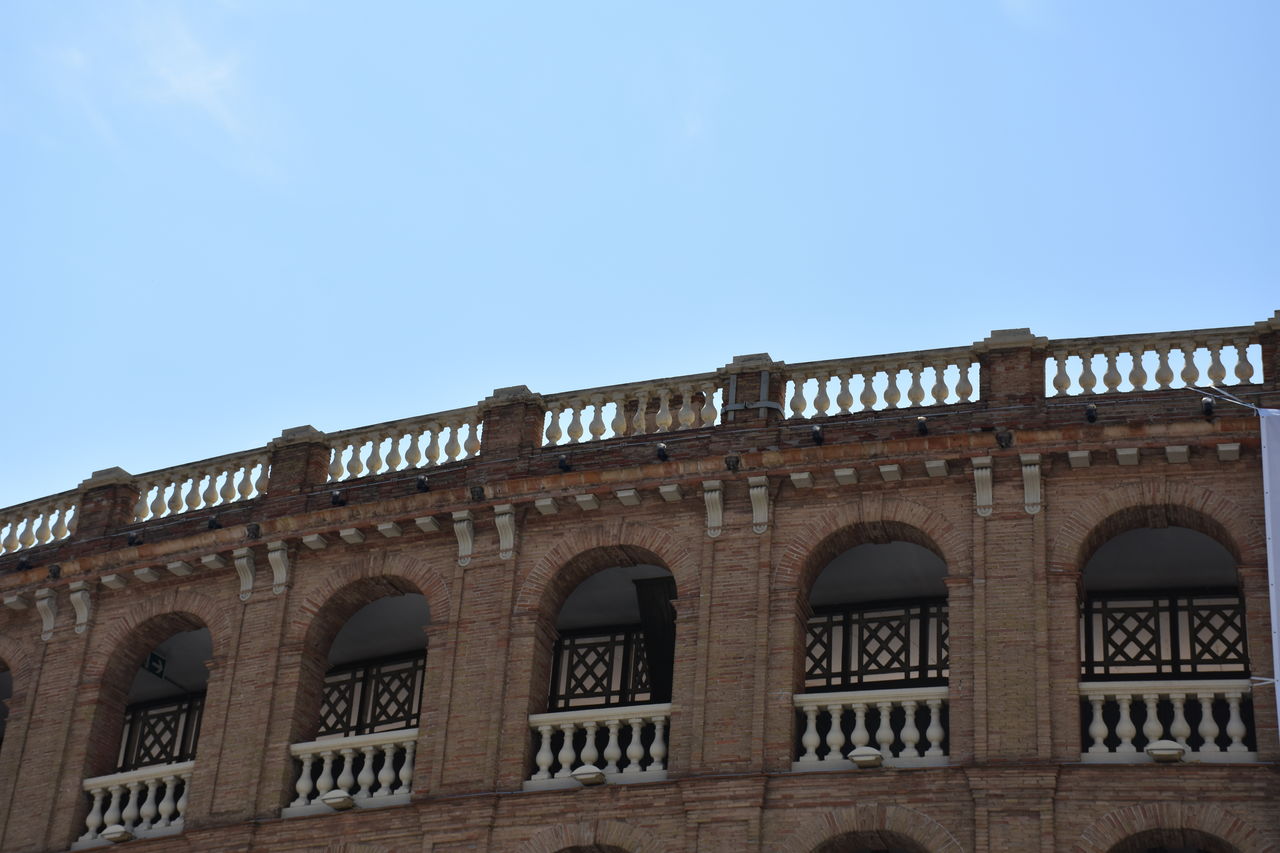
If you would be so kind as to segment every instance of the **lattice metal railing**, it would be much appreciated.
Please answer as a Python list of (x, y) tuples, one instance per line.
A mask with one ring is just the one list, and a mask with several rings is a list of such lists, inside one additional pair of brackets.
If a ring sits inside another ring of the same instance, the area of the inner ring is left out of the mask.
[(946, 683), (949, 671), (947, 605), (945, 599), (922, 599), (918, 600), (817, 608), (807, 625), (805, 691), (836, 691), (892, 685), (938, 685)]
[(126, 710), (124, 727), (117, 767), (118, 773), (143, 767), (189, 761), (195, 757), (205, 697), (203, 692), (150, 702), (130, 705)]
[(643, 704), (652, 701), (648, 664), (643, 630), (638, 626), (623, 626), (561, 632), (555, 646), (551, 689), (548, 705), (549, 712), (608, 706)]
[(416, 727), (419, 720), (425, 655), (424, 651), (358, 662), (334, 668), (326, 675), (322, 699), (318, 737), (347, 737)]
[(1239, 595), (1234, 590), (1204, 590), (1200, 591), (1112, 593), (1090, 596), (1082, 605), (1081, 655), (1083, 680), (1129, 679), (1182, 679), (1199, 676), (1227, 674), (1248, 676), (1249, 670), (1243, 607)]

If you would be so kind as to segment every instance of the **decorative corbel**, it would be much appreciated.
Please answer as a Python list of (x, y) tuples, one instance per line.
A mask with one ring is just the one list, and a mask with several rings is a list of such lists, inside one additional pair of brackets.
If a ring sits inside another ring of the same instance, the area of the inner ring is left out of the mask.
[(722, 482), (718, 480), (709, 480), (702, 483), (706, 511), (707, 535), (712, 538), (716, 538), (721, 534), (723, 523), (723, 497)]
[(456, 511), (452, 514), (454, 531), (458, 544), (458, 564), (465, 567), (470, 562), (473, 551), (474, 529), (472, 512), (468, 510)]
[(992, 512), (993, 502), (992, 479), (992, 460), (991, 456), (972, 458), (975, 487), (975, 501), (977, 514), (982, 517), (989, 517)]
[(236, 548), (232, 553), (235, 568), (240, 580), (240, 586), (239, 599), (246, 602), (251, 595), (254, 583), (255, 571), (255, 564), (252, 549), (247, 547)]
[(42, 588), (35, 591), (35, 606), (41, 618), (42, 626), (41, 640), (49, 641), (52, 637), (57, 608), (54, 589)]
[(767, 476), (753, 476), (748, 479), (749, 489), (752, 511), (753, 533), (762, 534), (767, 530), (769, 522), (769, 511), (768, 480)]
[(1025, 453), (1020, 455), (1024, 490), (1024, 508), (1027, 513), (1033, 515), (1040, 512), (1042, 505), (1041, 456), (1037, 453)]
[(273, 593), (278, 595), (283, 593), (288, 586), (290, 567), (287, 542), (283, 541), (273, 541), (268, 543), (268, 560), (273, 572), (273, 584), (272, 589)]
[(91, 603), (88, 583), (84, 581), (74, 581), (69, 585), (70, 599), (75, 615), (75, 631), (78, 635), (86, 630), (91, 611)]
[(494, 506), (495, 522), (499, 536), (499, 557), (504, 560), (512, 558), (514, 551), (515, 521), (514, 507), (511, 503)]

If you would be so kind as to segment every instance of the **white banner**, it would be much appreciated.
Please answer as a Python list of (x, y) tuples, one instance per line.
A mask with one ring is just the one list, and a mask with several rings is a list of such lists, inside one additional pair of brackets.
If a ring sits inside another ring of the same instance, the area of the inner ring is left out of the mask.
[[(1273, 679), (1280, 675), (1280, 615), (1280, 549), (1280, 409), (1257, 409), (1260, 420), (1264, 507), (1267, 550), (1270, 609)], [(1280, 706), (1280, 686), (1272, 682), (1273, 695)]]

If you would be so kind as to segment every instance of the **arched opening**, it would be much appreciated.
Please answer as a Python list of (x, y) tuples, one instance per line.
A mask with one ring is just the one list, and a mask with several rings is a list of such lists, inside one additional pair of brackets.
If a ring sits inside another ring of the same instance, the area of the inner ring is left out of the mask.
[(1253, 760), (1254, 742), (1245, 613), (1238, 585), (1235, 558), (1218, 540), (1199, 530), (1181, 526), (1128, 528), (1101, 543), (1084, 564), (1080, 628), (1082, 741), (1086, 761), (1154, 760), (1144, 752), (1150, 743), (1170, 740), (1181, 746), (1183, 760)]
[(853, 760), (911, 765), (944, 763), (947, 750), (948, 618), (945, 562), (921, 535), (905, 538), (880, 529), (875, 537), (854, 532), (842, 542), (846, 547), (822, 567), (809, 591), (802, 690), (794, 699), (797, 710), (797, 769)]
[(876, 831), (878, 832), (855, 832), (845, 833), (826, 841), (814, 849), (811, 853), (927, 853), (926, 848), (898, 833)]
[(1122, 841), (1111, 848), (1107, 853), (1239, 853), (1238, 848), (1210, 834), (1192, 829), (1154, 829), (1138, 833)]
[(318, 614), (308, 634), (298, 729), (306, 740), (291, 746), (298, 765), (293, 798), (284, 816), (321, 813), (336, 809), (397, 805), (407, 802), (412, 786), (414, 755), (422, 711), (426, 656), (426, 630), (431, 618), (426, 597), (397, 578), (382, 578), (352, 584), (335, 595)]
[(603, 551), (576, 565), (576, 582), (556, 611), (546, 714), (531, 715), (534, 769), (527, 787), (555, 787), (562, 783), (575, 784), (568, 778), (574, 770), (596, 767), (606, 781), (641, 781), (665, 776), (666, 730), (669, 719), (675, 652), (675, 580), (668, 569), (654, 562), (638, 561), (597, 567), (606, 557)]
[(207, 662), (213, 657), (212, 636), (206, 627), (174, 633), (148, 651), (135, 673), (128, 693), (116, 769), (120, 772), (146, 767), (194, 760), (196, 755), (208, 679)]

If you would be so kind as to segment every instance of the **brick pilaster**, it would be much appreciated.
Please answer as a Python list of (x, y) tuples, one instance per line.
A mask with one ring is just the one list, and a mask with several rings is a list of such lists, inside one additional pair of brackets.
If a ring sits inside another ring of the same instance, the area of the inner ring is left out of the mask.
[(81, 483), (79, 488), (81, 493), (78, 503), (74, 537), (81, 539), (91, 539), (110, 534), (134, 522), (134, 509), (139, 497), (139, 491), (132, 476), (123, 469), (115, 467), (94, 472), (90, 478)]
[(1044, 399), (1045, 375), (1044, 367), (1047, 339), (1034, 336), (1028, 328), (995, 330), (984, 340), (973, 345), (980, 364), (980, 398), (990, 408), (1014, 405), (1040, 405)]

